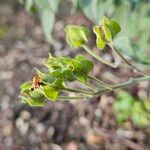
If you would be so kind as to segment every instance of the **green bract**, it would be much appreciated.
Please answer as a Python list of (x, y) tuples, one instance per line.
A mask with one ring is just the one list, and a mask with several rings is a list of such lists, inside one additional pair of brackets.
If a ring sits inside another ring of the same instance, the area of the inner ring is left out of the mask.
[(87, 43), (87, 42), (89, 38), (89, 31), (86, 27), (74, 25), (70, 25), (66, 26), (65, 30), (67, 35), (66, 36), (67, 43), (71, 46), (76, 48), (80, 48), (83, 44)]
[(104, 49), (106, 45), (110, 42), (112, 42), (112, 41), (117, 34), (121, 31), (121, 28), (119, 24), (114, 20), (110, 20), (109, 18), (105, 17), (104, 17), (100, 24), (100, 26), (95, 26), (94, 25), (93, 30), (96, 35), (96, 43), (98, 48), (103, 49)]

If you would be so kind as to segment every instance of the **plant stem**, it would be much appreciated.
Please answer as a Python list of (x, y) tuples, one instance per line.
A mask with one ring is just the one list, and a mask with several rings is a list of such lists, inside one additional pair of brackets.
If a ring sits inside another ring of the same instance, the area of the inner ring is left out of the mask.
[[(141, 81), (150, 80), (150, 76), (143, 76), (145, 77), (133, 78), (132, 78), (127, 81), (126, 82), (114, 85), (111, 86), (112, 89), (124, 88), (130, 85), (135, 84)], [(104, 92), (109, 90), (105, 88), (103, 88), (94, 93), (94, 95), (96, 95), (100, 93), (100, 92)]]
[(85, 84), (90, 90), (95, 91), (97, 90), (91, 85), (91, 84), (86, 82)]
[(119, 57), (129, 66), (133, 69), (134, 69), (140, 73), (141, 75), (145, 75), (141, 70), (129, 62), (115, 47), (114, 46), (112, 42), (110, 45), (109, 43), (109, 47), (118, 54)]
[(61, 89), (63, 90), (71, 92), (77, 93), (88, 96), (92, 96), (94, 92), (93, 92), (82, 90), (69, 88), (63, 88), (65, 89)]
[(112, 63), (105, 60), (96, 54), (94, 53), (93, 52), (87, 45), (84, 45), (81, 47), (85, 50), (91, 55), (95, 58), (102, 63), (114, 68), (116, 68), (116, 65)]
[(108, 84), (92, 76), (88, 76), (88, 78), (94, 81), (100, 85), (100, 87), (103, 87), (107, 89), (112, 90), (111, 85)]
[(58, 96), (58, 100), (80, 100), (86, 97), (84, 96)]

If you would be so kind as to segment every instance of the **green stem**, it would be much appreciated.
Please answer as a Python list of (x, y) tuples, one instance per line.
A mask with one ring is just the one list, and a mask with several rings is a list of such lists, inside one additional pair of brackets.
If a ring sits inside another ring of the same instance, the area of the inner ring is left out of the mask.
[(84, 96), (58, 96), (58, 100), (80, 100), (86, 97)]
[(85, 85), (90, 89), (93, 91), (97, 91), (96, 90), (91, 84), (86, 82)]
[(133, 69), (134, 69), (140, 73), (141, 75), (145, 75), (141, 70), (129, 62), (115, 47), (114, 46), (112, 42), (110, 45), (109, 43), (109, 47), (118, 54), (119, 57), (129, 66)]
[[(111, 86), (112, 89), (124, 88), (130, 85), (135, 84), (141, 81), (150, 80), (150, 76), (143, 76), (145, 77), (133, 78), (132, 78), (127, 81), (126, 82), (114, 85)], [(100, 93), (100, 92), (104, 92), (109, 90), (105, 88), (104, 88), (102, 89), (101, 89), (94, 93), (94, 95), (96, 95)]]
[(88, 78), (94, 81), (100, 85), (100, 87), (103, 87), (107, 89), (112, 90), (111, 85), (108, 84), (94, 77), (90, 76), (88, 76)]
[(65, 88), (61, 90), (72, 92), (77, 93), (88, 96), (92, 96), (93, 94), (93, 92), (82, 90), (69, 88)]
[(112, 63), (105, 60), (96, 54), (94, 53), (93, 52), (87, 45), (84, 45), (81, 47), (85, 49), (83, 50), (85, 50), (91, 55), (95, 58), (102, 63), (114, 68), (116, 68), (116, 65)]

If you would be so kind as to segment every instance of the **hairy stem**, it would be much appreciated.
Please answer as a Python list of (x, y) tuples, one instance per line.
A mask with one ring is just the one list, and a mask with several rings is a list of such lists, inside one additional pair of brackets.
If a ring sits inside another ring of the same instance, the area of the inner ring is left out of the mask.
[(86, 98), (85, 96), (58, 96), (58, 100), (65, 100), (63, 101), (68, 100), (80, 100)]
[(112, 90), (111, 85), (108, 84), (92, 76), (88, 76), (88, 78), (96, 82), (96, 84), (97, 82), (99, 86), (102, 87), (106, 88), (107, 89)]
[(89, 83), (87, 81), (85, 84), (90, 90), (95, 91), (97, 90)]
[(102, 63), (111, 67), (116, 68), (116, 65), (112, 63), (105, 60), (96, 54), (94, 53), (93, 52), (87, 45), (83, 45), (82, 48), (85, 50), (92, 56)]
[[(114, 85), (111, 86), (112, 89), (124, 88), (130, 85), (135, 84), (141, 81), (149, 80), (150, 82), (150, 76), (143, 76), (145, 77), (133, 78), (132, 78), (127, 81), (126, 82)], [(109, 90), (105, 88), (103, 88), (94, 93), (94, 95), (96, 95), (100, 93), (100, 92), (104, 92)]]
[(70, 92), (72, 92), (84, 95), (88, 96), (92, 96), (94, 92), (88, 91), (77, 89), (67, 88), (66, 88), (62, 89), (62, 90)]

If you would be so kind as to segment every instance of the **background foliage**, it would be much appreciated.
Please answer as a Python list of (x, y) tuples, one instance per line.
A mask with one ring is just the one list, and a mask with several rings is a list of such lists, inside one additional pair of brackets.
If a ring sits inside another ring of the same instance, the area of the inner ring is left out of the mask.
[[(149, 28), (150, 24), (150, 5), (149, 0), (124, 0), (126, 1), (120, 0), (71, 0), (72, 4), (73, 4), (72, 8), (73, 12), (78, 11), (82, 11), (87, 17), (88, 18), (95, 23), (97, 23), (103, 18), (101, 17), (105, 15), (107, 16), (116, 19), (121, 25), (122, 29), (121, 36), (115, 40), (115, 44), (117, 48), (121, 51), (127, 56), (140, 63), (150, 64), (150, 60), (146, 53), (147, 53), (148, 48), (148, 44), (150, 40), (150, 32)], [(48, 42), (53, 43), (54, 41), (52, 34), (55, 18), (56, 13), (59, 6), (59, 0), (52, 1), (50, 0), (25, 0), (25, 7), (27, 11), (36, 12), (39, 14), (41, 21), (42, 27)]]

